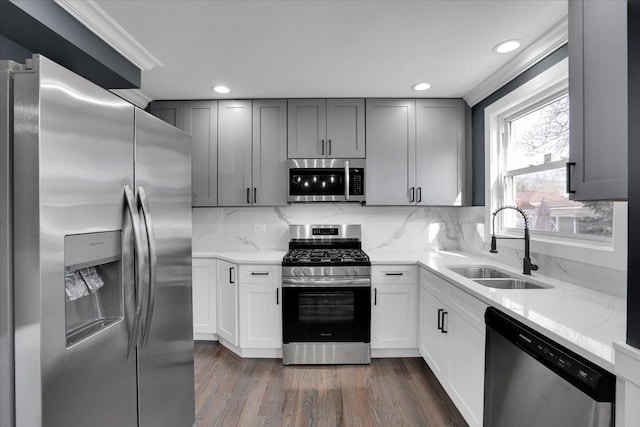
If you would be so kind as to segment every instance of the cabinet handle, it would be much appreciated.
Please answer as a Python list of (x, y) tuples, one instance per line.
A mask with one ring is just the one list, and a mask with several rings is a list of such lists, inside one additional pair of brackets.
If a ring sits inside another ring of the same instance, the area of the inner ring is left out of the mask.
[(385, 272), (385, 275), (388, 276), (402, 276), (405, 274), (401, 272)]
[(328, 141), (328, 155), (331, 155), (332, 149), (332, 143), (330, 138)]
[(246, 191), (246, 198), (247, 204), (250, 204), (250, 188), (247, 188)]
[(445, 330), (445, 317), (446, 315), (448, 319), (448, 313), (447, 311), (443, 311), (442, 316), (442, 325), (441, 332), (446, 334), (449, 331)]
[(577, 193), (576, 192), (575, 190), (572, 190), (571, 179), (572, 174), (571, 171), (571, 166), (575, 167), (576, 163), (574, 162), (567, 162), (566, 165), (566, 193), (573, 194)]
[(276, 288), (276, 305), (279, 305), (279, 288)]
[(325, 153), (325, 140), (323, 140), (325, 139), (321, 140), (321, 153), (324, 157)]
[(229, 278), (230, 284), (234, 284), (235, 282), (235, 267), (231, 267), (229, 270)]
[(442, 314), (444, 310), (442, 309), (438, 309), (437, 314), (437, 328), (438, 330), (442, 330), (443, 326), (442, 325)]
[(374, 306), (377, 305), (377, 288), (374, 288)]
[(269, 272), (251, 272), (251, 275), (254, 276), (265, 276), (269, 275)]
[(421, 195), (422, 191), (421, 187), (418, 187), (417, 191), (418, 195), (418, 199), (417, 201), (419, 204), (422, 200), (422, 199)]
[(412, 204), (415, 200), (415, 187), (411, 187), (410, 190), (410, 201)]

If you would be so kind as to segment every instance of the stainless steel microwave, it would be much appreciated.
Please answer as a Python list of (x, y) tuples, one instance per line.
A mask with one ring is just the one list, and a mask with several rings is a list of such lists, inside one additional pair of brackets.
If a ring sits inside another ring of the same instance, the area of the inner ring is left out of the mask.
[(364, 168), (366, 159), (289, 159), (288, 164), (288, 194), (287, 201), (292, 202), (365, 202)]

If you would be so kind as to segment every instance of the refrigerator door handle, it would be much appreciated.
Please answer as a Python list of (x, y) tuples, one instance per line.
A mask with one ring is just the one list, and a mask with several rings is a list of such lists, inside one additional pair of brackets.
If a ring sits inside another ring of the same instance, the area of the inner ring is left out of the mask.
[(148, 198), (143, 187), (139, 185), (138, 190), (138, 195), (140, 203), (142, 218), (144, 220), (148, 246), (149, 272), (149, 289), (147, 311), (141, 341), (143, 348), (147, 345), (151, 323), (153, 316), (157, 290), (157, 250), (154, 231), (149, 207)]
[(124, 189), (127, 208), (131, 220), (134, 238), (136, 276), (134, 280), (134, 289), (136, 297), (136, 306), (134, 316), (132, 329), (129, 336), (129, 340), (127, 350), (127, 359), (130, 359), (137, 345), (142, 311), (142, 300), (140, 290), (140, 285), (143, 281), (144, 277), (144, 263), (142, 238), (142, 232), (140, 227), (139, 216), (136, 207), (134, 193), (129, 185), (125, 184)]

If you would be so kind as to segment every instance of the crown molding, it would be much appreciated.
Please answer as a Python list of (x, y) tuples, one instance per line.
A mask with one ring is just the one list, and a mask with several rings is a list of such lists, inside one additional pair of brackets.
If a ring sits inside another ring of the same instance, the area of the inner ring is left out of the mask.
[(147, 104), (153, 100), (138, 89), (111, 89), (110, 91), (118, 96), (135, 105), (143, 109), (147, 108)]
[(92, 0), (85, 1), (73, 0), (54, 0), (54, 2), (123, 56), (141, 70), (146, 71), (156, 67), (161, 67), (164, 65), (156, 58), (110, 16)]
[(528, 69), (568, 42), (568, 20), (566, 15), (545, 33), (489, 77), (465, 95), (463, 97), (469, 106), (472, 107)]

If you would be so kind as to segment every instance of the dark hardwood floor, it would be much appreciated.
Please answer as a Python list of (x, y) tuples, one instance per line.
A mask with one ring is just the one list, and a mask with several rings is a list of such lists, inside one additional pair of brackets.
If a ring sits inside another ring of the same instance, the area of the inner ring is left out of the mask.
[(218, 343), (196, 342), (195, 349), (196, 425), (200, 427), (211, 426), (424, 426), (463, 426), (467, 425), (422, 358), (373, 359), (370, 366), (283, 366), (280, 359), (242, 359)]

